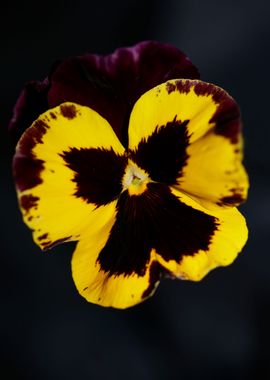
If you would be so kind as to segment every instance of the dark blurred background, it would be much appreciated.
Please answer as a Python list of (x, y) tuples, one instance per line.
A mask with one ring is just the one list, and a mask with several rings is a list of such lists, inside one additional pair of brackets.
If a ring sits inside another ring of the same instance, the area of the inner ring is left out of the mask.
[[(270, 2), (261, 0), (251, 1), (178, 0), (82, 1), (10, 1), (1, 3), (0, 115), (1, 161), (1, 224), (0, 288), (1, 296), (0, 327), (0, 379), (32, 379), (36, 380), (59, 379), (154, 379), (206, 379), (213, 380), (270, 379), (270, 253), (268, 248), (270, 212), (269, 101), (269, 74)], [(231, 93), (241, 106), (244, 125), (246, 160), (251, 182), (249, 202), (240, 209), (247, 217), (250, 230), (250, 238), (243, 252), (232, 266), (215, 270), (199, 283), (163, 281), (154, 297), (142, 304), (125, 311), (102, 308), (88, 303), (78, 295), (71, 278), (70, 261), (74, 246), (68, 245), (56, 248), (47, 255), (41, 253), (32, 240), (30, 231), (22, 222), (13, 186), (10, 167), (12, 154), (6, 130), (13, 106), (25, 82), (32, 79), (44, 79), (54, 60), (87, 52), (106, 54), (121, 46), (128, 46), (146, 38), (173, 44), (185, 52), (199, 69), (203, 80), (217, 84)]]

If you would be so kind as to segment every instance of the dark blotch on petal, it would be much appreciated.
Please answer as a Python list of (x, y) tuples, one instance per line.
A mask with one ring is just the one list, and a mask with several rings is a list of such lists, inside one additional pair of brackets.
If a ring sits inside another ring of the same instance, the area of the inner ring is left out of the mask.
[(187, 81), (178, 80), (174, 82), (170, 82), (166, 83), (166, 89), (168, 93), (169, 94), (175, 91), (179, 91), (177, 92), (182, 93), (188, 94), (190, 91), (190, 89), (193, 84), (193, 82), (186, 80)]
[(55, 113), (54, 112), (50, 112), (50, 115), (52, 119), (56, 119), (57, 117)]
[(177, 184), (177, 177), (180, 177), (183, 168), (186, 164), (188, 157), (187, 150), (189, 138), (186, 127), (189, 121), (188, 120), (181, 122), (175, 118), (172, 122), (168, 122), (165, 126), (157, 127), (150, 137), (146, 140), (144, 139), (140, 142), (136, 151), (130, 151), (130, 158), (142, 168), (148, 172), (152, 180), (172, 185)]
[(240, 193), (238, 189), (231, 189), (232, 194), (224, 197), (220, 199), (217, 203), (220, 206), (237, 206), (244, 202), (245, 200), (244, 196)]
[(191, 86), (192, 82), (188, 81), (176, 81), (176, 88), (178, 92), (188, 94), (190, 91)]
[(211, 95), (214, 101), (219, 105), (215, 113), (211, 119), (209, 123), (215, 123), (214, 131), (217, 135), (221, 135), (229, 139), (230, 139), (231, 143), (236, 144), (239, 139), (239, 135), (241, 127), (240, 110), (237, 104), (232, 97), (229, 96), (225, 91), (220, 88), (208, 83), (198, 82), (194, 88), (195, 94), (205, 96)]
[(198, 82), (195, 86), (194, 90), (197, 95), (204, 95), (202, 96), (212, 95), (215, 102), (219, 105), (214, 115), (210, 121), (211, 123), (215, 123), (215, 132), (217, 135), (221, 135), (229, 139), (233, 145), (234, 144), (238, 143), (240, 130), (241, 126), (240, 113), (239, 107), (232, 97), (229, 96), (225, 91), (220, 88), (213, 85), (201, 82)]
[(76, 117), (77, 113), (77, 111), (75, 105), (71, 104), (70, 105), (64, 104), (60, 106), (60, 110), (62, 115), (66, 118), (68, 119), (72, 119)]
[(26, 213), (28, 213), (30, 209), (37, 206), (37, 203), (39, 199), (38, 197), (34, 196), (31, 194), (27, 195), (23, 195), (20, 199), (20, 203), (21, 207), (25, 210)]
[(41, 144), (43, 135), (44, 135), (49, 127), (49, 125), (45, 122), (44, 121), (39, 119), (34, 122), (32, 127), (24, 136), (21, 140), (19, 145), (19, 149), (20, 153), (26, 156), (30, 156), (33, 154), (32, 151), (36, 144)]
[(44, 234), (38, 237), (37, 240), (42, 241), (40, 240), (44, 240), (48, 238), (48, 233), (44, 233)]
[(169, 94), (175, 91), (176, 90), (176, 86), (175, 84), (171, 82), (167, 82), (166, 85), (166, 89), (168, 93)]
[(240, 110), (238, 106), (232, 98), (226, 98), (220, 105), (215, 114), (211, 120), (212, 123), (213, 121), (216, 125), (215, 130), (216, 135), (221, 135), (229, 139), (232, 144), (237, 144), (239, 140), (240, 133), (241, 127)]
[(47, 250), (52, 248), (58, 245), (68, 241), (70, 240), (72, 236), (67, 236), (69, 237), (66, 237), (56, 240), (53, 242), (50, 241), (42, 243), (41, 244), (43, 250)]
[[(131, 275), (133, 272), (141, 276), (145, 274), (147, 264), (150, 260), (150, 253), (153, 248), (167, 261), (172, 260), (180, 263), (183, 256), (189, 255), (193, 255), (200, 249), (207, 250), (217, 226), (217, 222), (215, 218), (188, 206), (181, 202), (177, 197), (173, 195), (168, 187), (164, 185), (155, 183), (149, 183), (148, 188), (145, 192), (138, 196), (129, 196), (127, 191), (123, 192), (118, 200), (117, 207), (116, 221), (112, 228), (108, 241), (100, 253), (97, 260), (103, 270), (111, 275)], [(155, 273), (155, 282), (157, 277)]]
[(30, 129), (28, 129), (21, 139), (13, 160), (13, 166), (14, 178), (17, 186), (20, 191), (32, 188), (36, 186), (42, 182), (40, 175), (44, 167), (44, 161), (37, 158), (33, 152), (33, 148), (38, 144), (42, 144), (42, 138), (46, 131), (49, 126), (42, 120), (37, 120)]
[(16, 154), (13, 161), (14, 175), (14, 179), (17, 186), (20, 191), (24, 191), (25, 190), (30, 189), (42, 183), (40, 175), (44, 167), (44, 162), (45, 161), (30, 157), (20, 156)]
[(72, 148), (59, 155), (65, 160), (67, 166), (74, 171), (74, 177), (73, 181), (77, 184), (77, 189), (74, 195), (83, 198), (86, 202), (95, 204), (98, 206), (104, 205), (114, 200), (122, 192), (122, 179), (127, 162), (127, 157), (118, 155), (111, 149), (109, 150), (100, 148), (96, 149), (83, 149)]
[(238, 143), (240, 130), (241, 129), (240, 110), (236, 102), (225, 91), (218, 87), (208, 83), (202, 82), (196, 82), (187, 80), (185, 81), (179, 80), (174, 83), (170, 82), (166, 83), (166, 87), (168, 94), (176, 90), (182, 93), (188, 94), (193, 86), (195, 94), (199, 96), (211, 96), (215, 103), (219, 104), (218, 108), (213, 116), (210, 121), (210, 123), (215, 123), (214, 132), (227, 138), (230, 139), (231, 143), (234, 144)]

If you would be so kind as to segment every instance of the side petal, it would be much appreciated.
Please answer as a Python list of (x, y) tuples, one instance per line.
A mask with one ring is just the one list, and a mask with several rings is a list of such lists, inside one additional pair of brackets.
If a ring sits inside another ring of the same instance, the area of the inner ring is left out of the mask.
[[(200, 249), (192, 255), (185, 254), (181, 256), (181, 261), (173, 260), (165, 260), (162, 255), (156, 254), (157, 259), (163, 267), (170, 271), (172, 275), (178, 278), (196, 281), (201, 280), (208, 272), (217, 267), (230, 265), (236, 258), (243, 248), (246, 242), (248, 236), (248, 232), (245, 219), (236, 208), (210, 210), (204, 207), (193, 199), (185, 194), (180, 192), (173, 188), (171, 188), (172, 193), (184, 204), (190, 207), (191, 216), (194, 209), (202, 212), (210, 217), (215, 217), (217, 227), (212, 234), (208, 246), (204, 249)], [(193, 229), (194, 239), (196, 239), (198, 231)], [(188, 217), (185, 223), (189, 224)]]
[(233, 99), (222, 89), (213, 85), (199, 81), (183, 80), (174, 80), (160, 85), (144, 94), (135, 105), (130, 118), (129, 135), (129, 145), (131, 158), (141, 167), (147, 171), (153, 180), (173, 185), (179, 189), (212, 202), (219, 206), (227, 206), (237, 205), (245, 200), (247, 195), (248, 181), (246, 173), (242, 163), (242, 145), (240, 115), (239, 108)]
[(25, 223), (32, 229), (35, 242), (43, 249), (50, 248), (54, 245), (64, 241), (73, 240), (78, 240), (82, 232), (88, 229), (97, 230), (108, 220), (112, 218), (115, 211), (116, 198), (121, 191), (121, 180), (123, 176), (127, 158), (123, 157), (124, 149), (118, 140), (110, 126), (101, 116), (91, 109), (71, 103), (65, 103), (60, 106), (50, 110), (41, 115), (25, 133), (19, 141), (14, 159), (14, 176), (17, 187), (18, 196)]

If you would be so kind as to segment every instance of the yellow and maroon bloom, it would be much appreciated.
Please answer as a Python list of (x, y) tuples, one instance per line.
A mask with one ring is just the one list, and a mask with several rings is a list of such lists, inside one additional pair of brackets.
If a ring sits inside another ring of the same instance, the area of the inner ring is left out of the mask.
[[(72, 274), (78, 290), (88, 301), (105, 306), (125, 308), (140, 302), (153, 294), (161, 278), (166, 276), (197, 281), (201, 279), (212, 269), (231, 264), (246, 242), (247, 230), (244, 218), (235, 207), (246, 199), (248, 184), (247, 176), (242, 164), (242, 145), (239, 107), (223, 89), (196, 79), (197, 71), (183, 54), (175, 49), (155, 43), (144, 43), (128, 49), (120, 49), (111, 56), (103, 57), (87, 56), (91, 66), (83, 65), (82, 77), (75, 75), (74, 58), (62, 63), (55, 69), (46, 92), (47, 109), (25, 131), (19, 141), (14, 159), (14, 175), (24, 220), (33, 231), (34, 240), (43, 250), (65, 241), (78, 241), (72, 260)], [(23, 105), (13, 119), (13, 130), (26, 129), (22, 121), (34, 115), (24, 96)], [(156, 62), (156, 72), (152, 62)]]

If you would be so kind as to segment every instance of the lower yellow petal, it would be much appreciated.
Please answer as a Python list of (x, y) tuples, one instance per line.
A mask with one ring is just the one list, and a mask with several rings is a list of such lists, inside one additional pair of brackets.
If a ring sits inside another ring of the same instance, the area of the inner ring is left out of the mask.
[(86, 237), (78, 243), (72, 259), (72, 273), (75, 284), (80, 294), (89, 302), (103, 306), (124, 309), (136, 305), (152, 295), (159, 282), (160, 274), (159, 267), (156, 271), (155, 265), (159, 265), (155, 261), (155, 255), (152, 251), (150, 260), (146, 265), (144, 275), (139, 275), (135, 273), (128, 275), (112, 275), (102, 270), (98, 261), (98, 257), (100, 252), (106, 243), (113, 223), (108, 223), (103, 229), (103, 233), (98, 235), (93, 235)]

